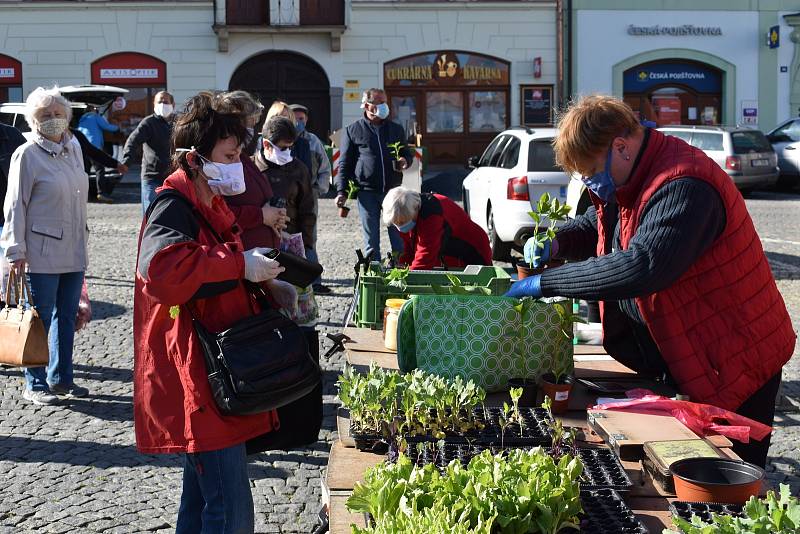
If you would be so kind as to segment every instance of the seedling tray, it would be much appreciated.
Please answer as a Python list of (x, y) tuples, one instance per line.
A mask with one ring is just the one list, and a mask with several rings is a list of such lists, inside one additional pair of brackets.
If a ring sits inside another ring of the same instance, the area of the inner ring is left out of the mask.
[[(581, 488), (587, 490), (605, 488), (610, 488), (619, 491), (628, 491), (633, 485), (631, 481), (615, 454), (609, 448), (587, 448), (576, 450), (584, 465), (584, 470), (581, 482)], [(407, 455), (414, 460), (417, 465), (435, 464), (438, 468), (443, 469), (453, 460), (457, 460), (466, 466), (473, 457), (488, 449), (494, 455), (511, 449), (510, 447), (502, 448), (495, 446), (452, 444), (445, 443), (444, 447), (440, 449), (437, 445), (423, 444), (410, 444)]]
[[(463, 433), (456, 433), (448, 429), (444, 429), (445, 438), (437, 438), (430, 434), (420, 435), (403, 435), (408, 443), (431, 442), (437, 442), (441, 440), (449, 444), (477, 444), (485, 446), (548, 446), (553, 442), (549, 430), (551, 422), (550, 415), (544, 408), (520, 408), (520, 414), (523, 421), (522, 428), (516, 423), (508, 425), (504, 433), (499, 423), (499, 417), (502, 412), (500, 408), (477, 408), (473, 411), (475, 420), (483, 425), (483, 429), (473, 429)], [(383, 441), (380, 435), (373, 433), (356, 432), (351, 423), (350, 434), (354, 441), (357, 449), (377, 453), (385, 452), (385, 445), (382, 449), (379, 444)]]
[(728, 515), (732, 516), (743, 517), (743, 508), (741, 505), (718, 503), (705, 503), (695, 502), (675, 501), (670, 504), (670, 510), (673, 515), (691, 522), (692, 515), (697, 515), (705, 522), (712, 522), (712, 512), (721, 515)]
[[(648, 534), (648, 529), (640, 523), (617, 491), (611, 489), (581, 490), (581, 502), (584, 511), (581, 515), (580, 534)], [(565, 532), (577, 532), (572, 529)]]

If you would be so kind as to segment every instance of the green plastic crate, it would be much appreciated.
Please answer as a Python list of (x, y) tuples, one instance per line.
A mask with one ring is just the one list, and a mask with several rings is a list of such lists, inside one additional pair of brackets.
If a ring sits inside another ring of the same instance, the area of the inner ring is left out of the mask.
[(376, 329), (382, 328), (385, 301), (390, 298), (405, 298), (411, 295), (434, 294), (432, 285), (451, 286), (446, 274), (458, 276), (463, 285), (475, 285), (488, 288), (493, 296), (503, 295), (510, 287), (512, 279), (504, 269), (490, 266), (470, 265), (462, 271), (410, 271), (405, 281), (406, 285), (405, 289), (387, 285), (381, 276), (374, 273), (380, 270), (380, 263), (374, 262), (369, 270), (362, 268), (359, 278), (360, 293), (355, 312), (354, 323), (360, 327)]

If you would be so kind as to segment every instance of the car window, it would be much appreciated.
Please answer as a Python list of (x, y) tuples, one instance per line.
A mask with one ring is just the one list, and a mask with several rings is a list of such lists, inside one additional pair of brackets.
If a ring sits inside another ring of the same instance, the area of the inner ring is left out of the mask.
[(512, 169), (517, 165), (521, 144), (520, 140), (517, 138), (512, 136), (506, 145), (500, 158), (497, 166), (506, 169)]
[(733, 152), (736, 154), (758, 153), (765, 152), (772, 152), (773, 150), (771, 145), (764, 134), (759, 131), (741, 131), (731, 133), (733, 148)]
[(696, 147), (702, 150), (716, 151), (720, 151), (724, 150), (723, 141), (723, 136), (721, 133), (701, 132), (694, 131), (692, 138), (691, 144)]
[(485, 150), (479, 161), (479, 166), (488, 166), (489, 162), (497, 147), (504, 138), (505, 136), (500, 135), (496, 137)]
[(680, 131), (672, 130), (670, 131), (664, 131), (663, 133), (679, 138), (683, 140), (688, 143), (691, 143), (691, 137), (692, 131)]
[(496, 148), (494, 152), (489, 159), (488, 166), (493, 167), (498, 167), (499, 165), (500, 159), (503, 154), (504, 149), (506, 145), (511, 138), (511, 136), (505, 135), (501, 139)]
[(529, 146), (528, 161), (528, 172), (558, 172), (561, 170), (556, 164), (552, 145), (550, 139), (538, 139), (530, 142)]
[(789, 137), (793, 141), (800, 141), (800, 121), (796, 120), (793, 120), (786, 123), (773, 131), (773, 135), (784, 135)]

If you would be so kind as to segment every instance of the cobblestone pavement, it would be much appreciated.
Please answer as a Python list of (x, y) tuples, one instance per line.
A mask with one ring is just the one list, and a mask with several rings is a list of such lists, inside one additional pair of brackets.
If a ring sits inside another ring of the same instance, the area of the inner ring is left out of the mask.
[[(91, 263), (87, 278), (95, 319), (76, 339), (75, 362), (76, 382), (91, 388), (89, 399), (73, 400), (56, 407), (35, 407), (21, 399), (23, 384), (19, 370), (0, 367), (0, 533), (54, 532), (113, 533), (173, 531), (180, 491), (181, 471), (179, 455), (141, 455), (135, 450), (132, 417), (132, 279), (140, 212), (137, 189), (121, 188), (114, 194), (122, 201), (114, 205), (90, 205)], [(309, 532), (314, 524), (320, 501), (320, 481), (335, 428), (334, 381), (343, 361), (340, 354), (325, 363), (325, 418), (320, 442), (304, 450), (256, 455), (250, 465), (258, 532)], [(796, 325), (800, 322), (800, 197), (766, 193), (753, 195), (748, 201)], [(353, 250), (361, 244), (357, 213), (344, 220), (337, 217), (332, 200), (321, 201), (320, 256), (326, 268), (325, 281), (335, 289), (334, 295), (319, 298), (321, 309), (320, 330), (337, 331), (351, 293)], [(780, 414), (772, 450), (771, 481), (789, 481), (800, 492), (800, 413), (787, 411)], [(784, 390), (790, 401), (800, 399), (800, 364), (796, 358), (786, 369)]]

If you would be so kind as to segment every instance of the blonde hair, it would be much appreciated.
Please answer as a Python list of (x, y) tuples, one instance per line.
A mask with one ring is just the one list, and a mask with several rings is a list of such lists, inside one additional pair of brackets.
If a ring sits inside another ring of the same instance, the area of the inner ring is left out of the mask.
[(616, 97), (605, 95), (589, 95), (572, 102), (564, 113), (559, 117), (558, 124), (559, 131), (553, 142), (556, 162), (567, 174), (577, 173), (589, 175), (593, 166), (593, 160), (606, 151), (615, 137), (625, 137), (638, 132), (641, 128), (637, 115), (628, 104)]
[(25, 118), (31, 130), (36, 130), (39, 122), (37, 117), (42, 111), (50, 106), (54, 103), (61, 105), (64, 109), (66, 118), (69, 123), (72, 117), (72, 110), (69, 101), (61, 94), (57, 85), (50, 88), (36, 87), (26, 99)]
[(268, 120), (275, 116), (282, 116), (287, 118), (291, 120), (293, 124), (297, 122), (294, 113), (288, 104), (282, 101), (274, 101), (268, 110), (266, 120)]

